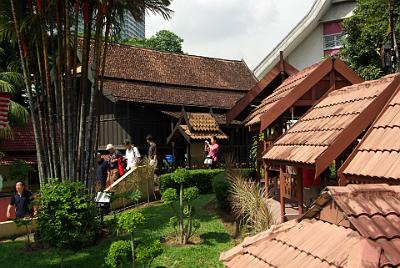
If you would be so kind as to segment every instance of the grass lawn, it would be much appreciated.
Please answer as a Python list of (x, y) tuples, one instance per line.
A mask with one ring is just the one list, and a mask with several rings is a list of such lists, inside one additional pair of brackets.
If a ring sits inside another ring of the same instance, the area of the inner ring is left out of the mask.
[[(198, 233), (203, 241), (201, 244), (176, 247), (164, 245), (164, 253), (155, 260), (151, 267), (161, 266), (162, 267), (222, 267), (222, 265), (218, 260), (220, 252), (228, 249), (232, 247), (234, 242), (225, 227), (220, 218), (212, 211), (202, 209), (200, 208), (214, 199), (214, 195), (203, 195), (196, 201), (197, 213), (196, 218), (201, 221), (201, 227)], [(15, 267), (59, 267), (60, 258), (56, 251), (52, 250), (28, 252), (24, 250), (24, 241), (16, 241), (14, 242), (0, 242), (0, 267), (10, 268)], [(136, 237), (143, 241), (153, 241), (172, 233), (173, 229), (168, 226), (169, 219), (173, 214), (170, 208), (162, 204), (157, 204), (140, 210), (146, 218), (146, 220), (142, 227), (138, 229)], [(64, 267), (78, 267), (82, 268), (91, 267), (105, 267), (104, 260), (109, 246), (112, 241), (108, 239), (93, 247), (75, 253), (71, 252), (66, 253), (64, 259)]]

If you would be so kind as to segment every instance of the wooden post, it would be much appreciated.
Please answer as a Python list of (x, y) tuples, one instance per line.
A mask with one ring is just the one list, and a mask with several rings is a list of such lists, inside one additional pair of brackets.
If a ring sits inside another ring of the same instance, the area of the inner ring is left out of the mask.
[(171, 143), (172, 150), (173, 162), (173, 166), (175, 169), (176, 164), (175, 151), (175, 143), (173, 140)]
[(190, 144), (187, 144), (187, 151), (186, 149), (187, 153), (186, 151), (187, 157), (187, 163), (189, 169), (191, 167), (191, 163), (190, 148)]
[(265, 190), (264, 188), (265, 193), (265, 197), (268, 198), (269, 198), (269, 186), (268, 169), (268, 164), (266, 160), (263, 161), (264, 171), (264, 176)]
[(297, 183), (297, 187), (298, 207), (298, 214), (301, 215), (303, 214), (303, 183), (302, 168), (298, 166), (296, 166)]
[(284, 191), (284, 186), (285, 182), (284, 180), (283, 167), (281, 163), (280, 165), (280, 198), (281, 216), (281, 223), (283, 223), (286, 221), (285, 212), (285, 208)]

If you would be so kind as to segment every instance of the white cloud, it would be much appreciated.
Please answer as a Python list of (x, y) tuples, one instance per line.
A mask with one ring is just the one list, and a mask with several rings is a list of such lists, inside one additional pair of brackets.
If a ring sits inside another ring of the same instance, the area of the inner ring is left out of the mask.
[(175, 12), (171, 20), (165, 21), (159, 16), (150, 15), (146, 16), (146, 35), (150, 36), (159, 30), (166, 29), (174, 32), (184, 39), (183, 48), (186, 53), (220, 58), (239, 59), (243, 58), (251, 68), (255, 67), (273, 48), (306, 14), (313, 4), (313, 0), (174, 0), (170, 8)]

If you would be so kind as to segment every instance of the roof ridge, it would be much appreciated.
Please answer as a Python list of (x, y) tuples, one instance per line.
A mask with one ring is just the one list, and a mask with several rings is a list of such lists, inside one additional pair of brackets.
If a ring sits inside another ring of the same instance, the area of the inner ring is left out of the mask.
[(349, 217), (358, 218), (362, 216), (368, 216), (366, 217), (371, 218), (377, 216), (388, 217), (386, 216), (392, 215), (399, 216), (400, 218), (400, 212), (392, 211), (386, 213), (378, 212), (377, 212), (370, 214), (366, 212), (364, 212), (357, 214), (348, 214), (347, 216)]
[[(240, 63), (244, 64), (244, 60), (242, 59), (229, 59), (213, 57), (207, 56), (197, 55), (185, 53), (180, 53), (169, 51), (163, 51), (154, 49), (139, 47), (133, 45), (117, 43), (109, 43), (108, 45), (112, 46), (116, 46), (132, 48), (133, 49), (149, 51), (164, 54), (169, 54), (178, 56), (195, 57), (207, 59), (223, 61)], [(252, 73), (250, 69), (249, 71)]]

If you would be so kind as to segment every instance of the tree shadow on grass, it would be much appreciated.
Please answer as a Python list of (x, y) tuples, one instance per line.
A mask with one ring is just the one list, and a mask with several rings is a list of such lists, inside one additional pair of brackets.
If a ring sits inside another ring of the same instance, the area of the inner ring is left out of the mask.
[(228, 233), (220, 232), (208, 232), (200, 235), (200, 238), (203, 239), (203, 244), (208, 245), (214, 245), (217, 243), (226, 243), (230, 241), (231, 239), (230, 235)]

